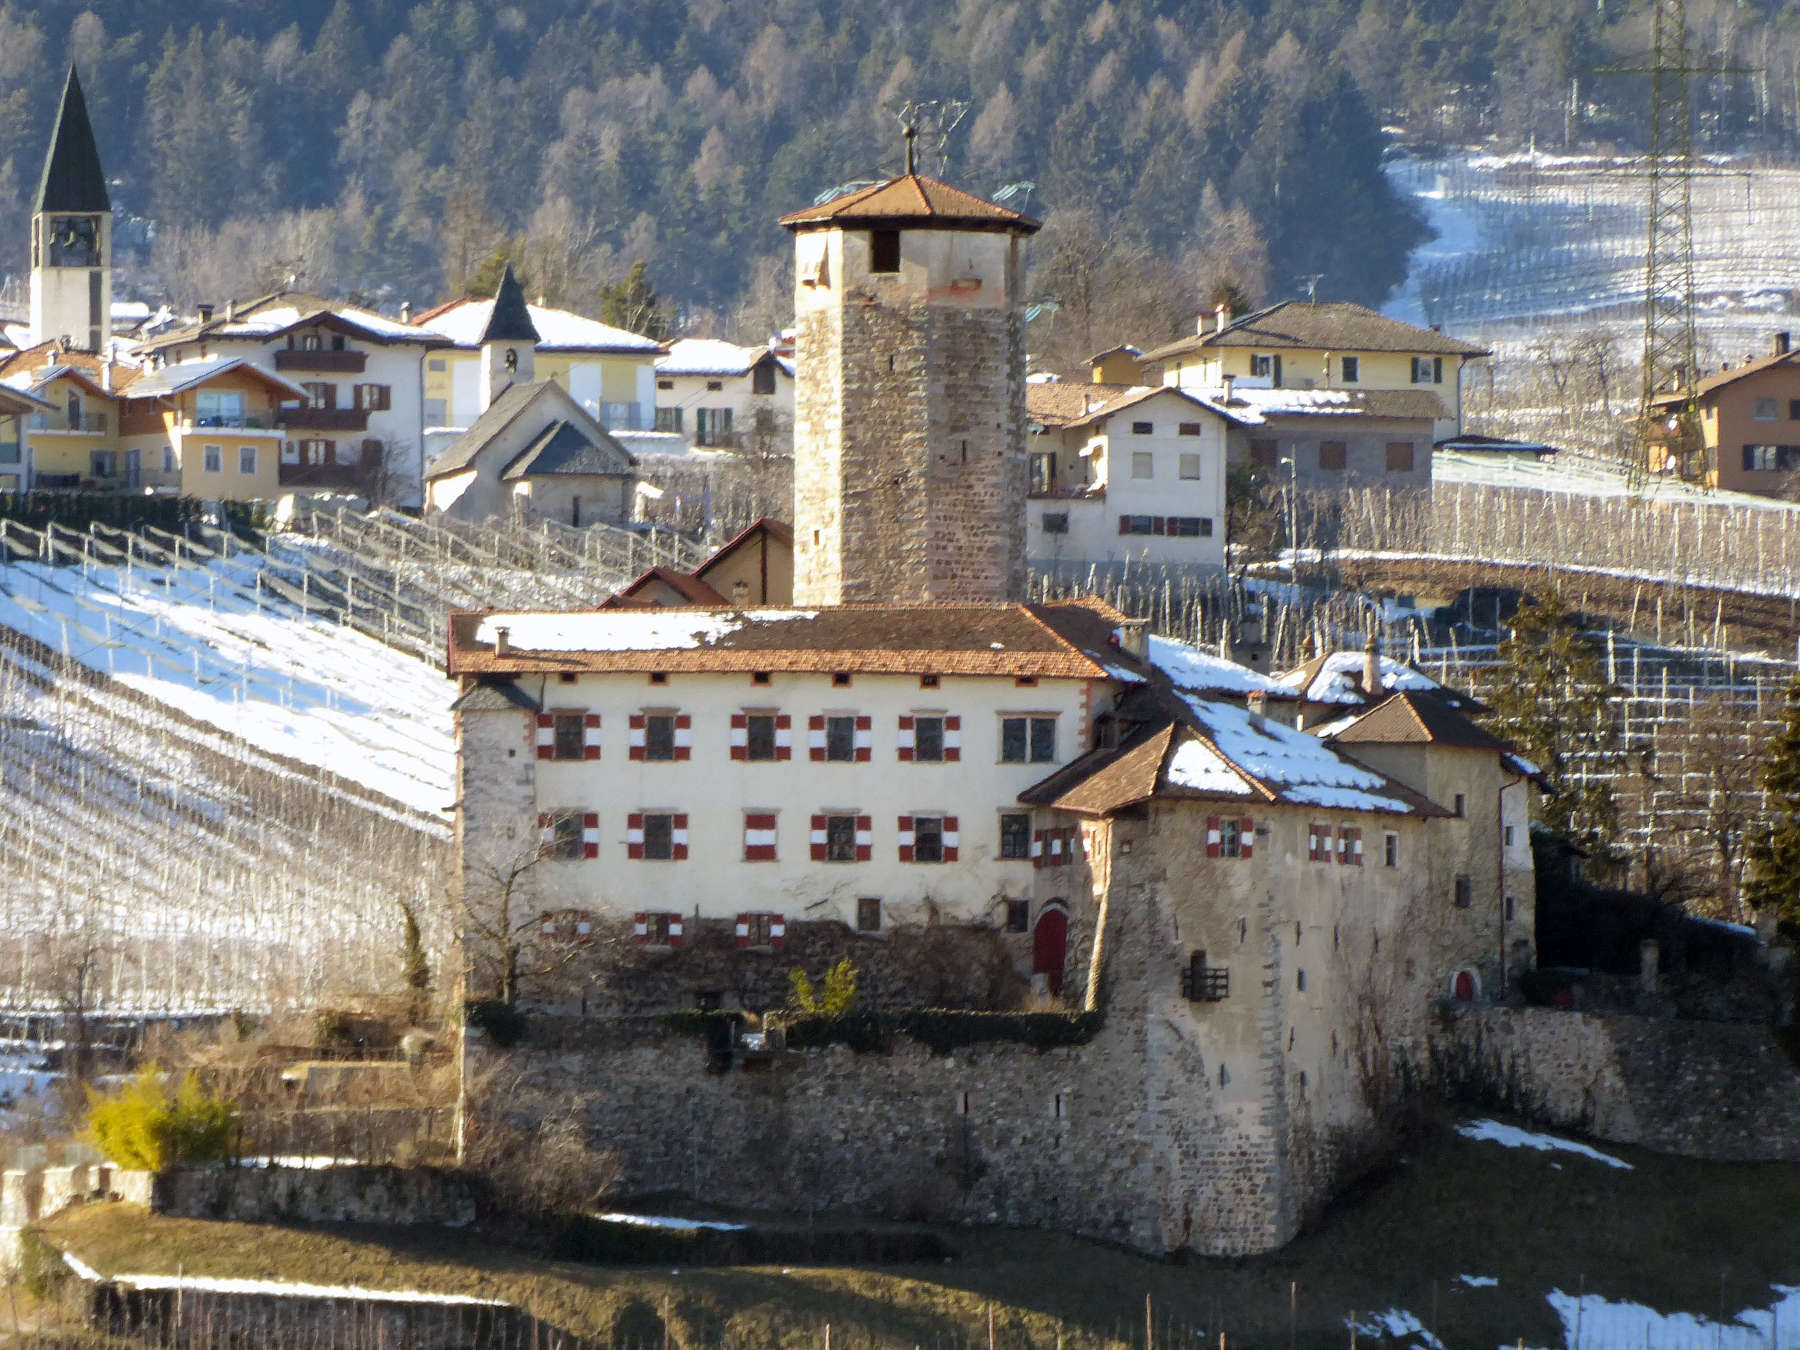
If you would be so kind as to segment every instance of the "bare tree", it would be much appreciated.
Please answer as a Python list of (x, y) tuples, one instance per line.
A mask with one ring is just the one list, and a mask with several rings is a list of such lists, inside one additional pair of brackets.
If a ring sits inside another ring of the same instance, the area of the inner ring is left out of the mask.
[(469, 990), (480, 991), (509, 1006), (516, 1004), (527, 984), (553, 976), (616, 937), (601, 924), (547, 904), (540, 881), (543, 864), (558, 856), (557, 826), (552, 824), (550, 840), (532, 821), (523, 846), (470, 851), (454, 908), (460, 927)]

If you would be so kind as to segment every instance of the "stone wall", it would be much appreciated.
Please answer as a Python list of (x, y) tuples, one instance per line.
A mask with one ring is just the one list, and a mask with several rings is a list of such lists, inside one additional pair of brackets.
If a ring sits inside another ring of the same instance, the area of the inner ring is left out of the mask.
[(103, 1162), (15, 1169), (0, 1173), (0, 1273), (11, 1272), (18, 1266), (20, 1233), (29, 1225), (94, 1194), (110, 1195), (148, 1208), (152, 1181), (149, 1173), (122, 1169)]
[(431, 1169), (378, 1166), (312, 1168), (212, 1166), (175, 1168), (155, 1178), (148, 1205), (156, 1212), (184, 1218), (249, 1222), (316, 1222), (448, 1226), (464, 1226), (476, 1220), (477, 1190), (467, 1177)]
[(1502, 1108), (1604, 1140), (1704, 1159), (1800, 1161), (1800, 1078), (1766, 1026), (1575, 1012), (1544, 1008), (1478, 1007), (1447, 1010), (1431, 1044), (1433, 1065), (1450, 1093), (1467, 1101)]

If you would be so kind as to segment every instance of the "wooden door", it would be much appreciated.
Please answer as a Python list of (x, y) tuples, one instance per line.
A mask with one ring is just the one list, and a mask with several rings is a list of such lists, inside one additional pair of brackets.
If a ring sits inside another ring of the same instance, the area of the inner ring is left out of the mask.
[(1045, 906), (1038, 918), (1033, 937), (1033, 972), (1045, 975), (1052, 995), (1061, 993), (1067, 954), (1067, 913), (1061, 906), (1053, 903)]

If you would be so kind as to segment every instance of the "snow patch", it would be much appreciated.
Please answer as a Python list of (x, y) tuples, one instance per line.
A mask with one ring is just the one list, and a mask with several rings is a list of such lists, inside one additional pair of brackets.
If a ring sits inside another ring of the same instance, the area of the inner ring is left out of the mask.
[(1222, 793), (1237, 796), (1249, 796), (1252, 790), (1227, 762), (1199, 741), (1189, 740), (1181, 744), (1170, 759), (1167, 770), (1168, 781), (1173, 786), (1211, 793)]
[(669, 1231), (686, 1232), (703, 1230), (718, 1231), (745, 1231), (748, 1225), (738, 1223), (692, 1219), (675, 1216), (647, 1215), (623, 1212), (596, 1213), (594, 1217), (602, 1221)]
[(1285, 801), (1351, 811), (1379, 811), (1410, 815), (1415, 808), (1391, 794), (1386, 779), (1345, 759), (1305, 731), (1296, 730), (1270, 718), (1254, 718), (1244, 709), (1191, 696), (1184, 699), (1199, 725), (1220, 752), (1235, 767), (1276, 789)]
[(1771, 1286), (1775, 1298), (1770, 1307), (1744, 1310), (1728, 1321), (1718, 1324), (1703, 1316), (1684, 1312), (1663, 1313), (1633, 1301), (1612, 1301), (1594, 1293), (1578, 1297), (1554, 1289), (1546, 1298), (1564, 1326), (1566, 1347), (1575, 1350), (1580, 1346), (1704, 1346), (1712, 1350), (1767, 1350), (1773, 1341), (1777, 1325), (1792, 1328), (1800, 1317), (1800, 1286)]
[(1147, 649), (1149, 661), (1166, 674), (1175, 688), (1188, 692), (1243, 695), (1258, 692), (1285, 699), (1293, 697), (1292, 691), (1271, 678), (1230, 660), (1211, 655), (1189, 645), (1150, 634)]
[(1456, 1277), (1457, 1281), (1469, 1288), (1478, 1288), (1497, 1287), (1499, 1283), (1498, 1277), (1462, 1274)]
[[(176, 1290), (230, 1294), (253, 1294), (294, 1297), (467, 1306), (506, 1307), (505, 1301), (464, 1295), (413, 1290), (385, 1290), (353, 1285), (332, 1285), (237, 1278), (134, 1274), (112, 1276), (114, 1282), (141, 1290)], [(93, 1273), (84, 1278), (101, 1278)]]
[(482, 620), (475, 635), (476, 643), (494, 644), (499, 629), (507, 628), (511, 647), (528, 651), (606, 652), (692, 650), (707, 646), (753, 623), (812, 619), (818, 616), (812, 611), (766, 609), (693, 613), (674, 610), (491, 614)]
[(1408, 1342), (1438, 1350), (1442, 1350), (1442, 1342), (1425, 1328), (1417, 1316), (1407, 1311), (1398, 1308), (1377, 1312), (1372, 1312), (1345, 1319), (1345, 1325), (1364, 1337)]
[(1582, 1143), (1539, 1132), (1528, 1131), (1488, 1119), (1458, 1124), (1456, 1132), (1467, 1138), (1492, 1142), (1511, 1148), (1526, 1148), (1538, 1151), (1561, 1151), (1576, 1154), (1621, 1170), (1634, 1170), (1631, 1164)]

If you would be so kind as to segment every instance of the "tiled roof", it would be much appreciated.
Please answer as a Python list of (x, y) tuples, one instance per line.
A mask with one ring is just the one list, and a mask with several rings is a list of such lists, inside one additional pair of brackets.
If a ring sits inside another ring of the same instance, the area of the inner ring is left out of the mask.
[(293, 398), (303, 399), (307, 393), (299, 384), (264, 369), (244, 357), (176, 362), (157, 368), (131, 372), (136, 376), (126, 387), (131, 398), (143, 398), (171, 396), (229, 372), (240, 371)]
[(451, 704), (452, 711), (499, 711), (506, 712), (520, 710), (537, 713), (542, 705), (512, 680), (508, 680), (477, 682)]
[(427, 469), (426, 476), (430, 478), (465, 469), (496, 434), (522, 412), (535, 397), (539, 396), (550, 381), (509, 385), (459, 438), (434, 459)]
[(792, 527), (786, 523), (762, 516), (718, 548), (694, 569), (692, 576), (697, 579), (702, 578), (714, 567), (726, 561), (754, 540), (765, 537), (771, 542), (791, 550), (794, 540)]
[(1116, 748), (1096, 750), (1077, 759), (1019, 795), (1022, 804), (1050, 806), (1091, 815), (1106, 815), (1154, 798), (1162, 784), (1162, 771), (1176, 734), (1176, 724), (1172, 720), (1134, 728)]
[(1161, 362), (1205, 349), (1228, 346), (1273, 350), (1304, 349), (1351, 353), (1386, 352), (1477, 357), (1488, 355), (1487, 350), (1436, 331), (1401, 322), (1354, 303), (1285, 301), (1230, 322), (1222, 333), (1217, 331), (1188, 336), (1143, 353), (1144, 362)]
[(634, 464), (632, 457), (602, 430), (597, 433), (577, 426), (566, 420), (556, 420), (502, 470), (501, 479), (508, 480), (557, 475), (582, 476), (628, 476)]
[(70, 67), (34, 203), (33, 212), (107, 213), (112, 209), (84, 97), (74, 66)]
[[(1703, 398), (1719, 389), (1783, 365), (1800, 366), (1800, 348), (1786, 352), (1777, 353), (1747, 362), (1731, 369), (1720, 371), (1700, 380), (1695, 392), (1697, 397)], [(1659, 396), (1655, 401), (1658, 405), (1667, 406), (1681, 402), (1685, 391), (1674, 391)]]
[(680, 594), (688, 604), (701, 607), (720, 608), (729, 606), (729, 599), (695, 576), (672, 568), (659, 566), (648, 569), (600, 605), (601, 609), (627, 607), (633, 605), (649, 605), (653, 602), (636, 599), (653, 583), (661, 583)]
[[(1366, 653), (1344, 650), (1326, 653), (1275, 677), (1278, 683), (1299, 693), (1301, 697), (1312, 703), (1341, 705), (1350, 708), (1370, 705), (1371, 701), (1362, 684), (1366, 660)], [(1378, 658), (1383, 695), (1402, 692), (1434, 693), (1445, 699), (1451, 707), (1467, 712), (1485, 712), (1485, 705), (1470, 695), (1450, 689), (1409, 664), (1385, 656)]]
[(17, 389), (0, 383), (0, 413), (9, 416), (32, 414), (41, 411), (52, 409), (53, 405), (24, 389)]
[(162, 331), (140, 344), (137, 350), (146, 352), (209, 338), (266, 342), (302, 325), (316, 323), (338, 329), (359, 340), (380, 343), (418, 343), (440, 347), (448, 344), (436, 333), (390, 319), (374, 311), (302, 292), (280, 291), (221, 308), (212, 319)]
[(1509, 753), (1511, 748), (1458, 711), (1447, 698), (1427, 692), (1404, 692), (1395, 694), (1336, 733), (1331, 739), (1342, 743), (1421, 744)]
[[(1109, 677), (1103, 661), (1057, 630), (1104, 631), (1104, 617), (1092, 605), (855, 605), (817, 610), (614, 609), (561, 613), (460, 612), (450, 616), (449, 667), (453, 675), (547, 671), (668, 671), (673, 672), (806, 671), (1100, 679)], [(499, 627), (509, 629), (509, 653), (496, 656), (494, 645)]]
[(836, 226), (863, 226), (880, 223), (907, 224), (916, 226), (951, 225), (1032, 233), (1039, 229), (1041, 222), (950, 185), (913, 173), (847, 193), (781, 217), (779, 223), (793, 231)]

